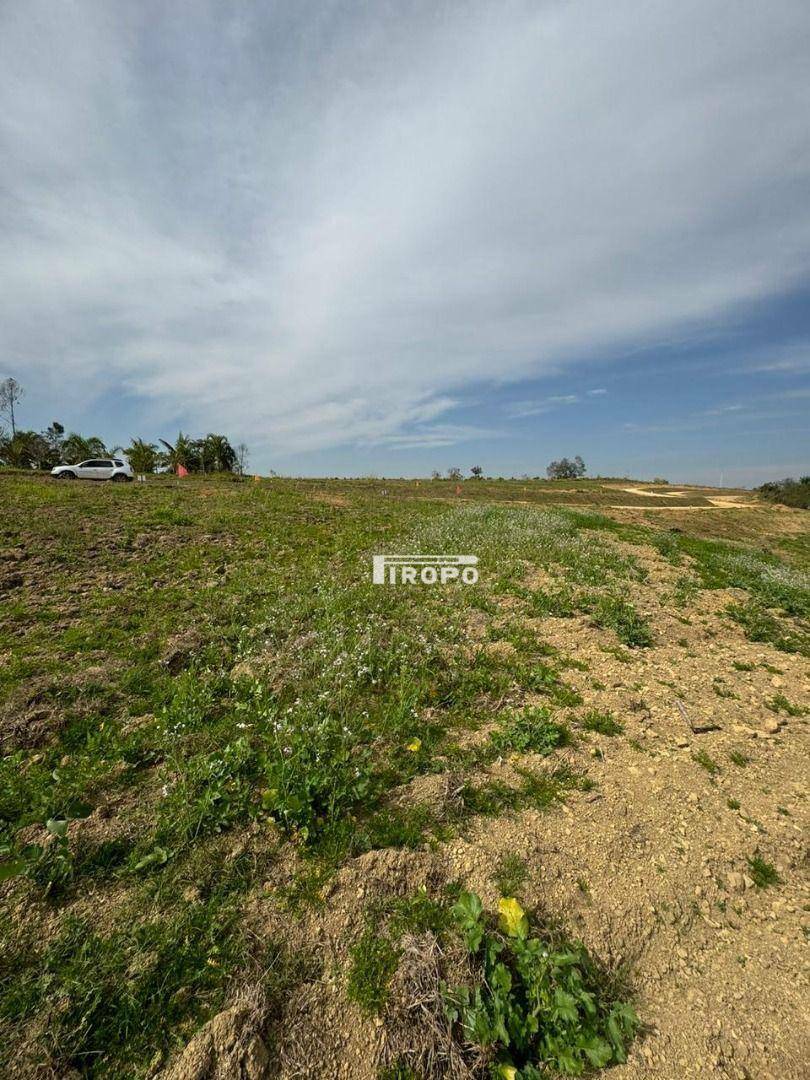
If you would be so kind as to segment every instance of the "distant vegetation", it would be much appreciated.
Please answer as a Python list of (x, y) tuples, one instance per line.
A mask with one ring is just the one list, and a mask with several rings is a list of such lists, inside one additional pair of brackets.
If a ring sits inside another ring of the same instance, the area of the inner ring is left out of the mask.
[(173, 445), (161, 438), (164, 449), (141, 438), (133, 438), (128, 448), (120, 444), (108, 447), (99, 436), (85, 437), (75, 432), (65, 433), (65, 427), (55, 419), (45, 431), (21, 430), (16, 425), (16, 406), (24, 395), (24, 390), (14, 378), (8, 378), (0, 382), (0, 418), (10, 425), (10, 431), (0, 425), (0, 466), (44, 470), (49, 470), (60, 464), (75, 464), (88, 459), (121, 455), (128, 459), (135, 473), (146, 474), (168, 469), (175, 472), (180, 465), (191, 473), (244, 472), (248, 456), (248, 447), (242, 442), (235, 449), (225, 435), (210, 433), (202, 438), (194, 439), (180, 431)]
[[(587, 470), (583, 459), (578, 455), (572, 460), (565, 458), (550, 463), (546, 470), (547, 478), (552, 480), (563, 479), (580, 479), (585, 476)], [(458, 482), (464, 479), (463, 470), (456, 465), (445, 470), (447, 479)], [(470, 468), (471, 477), (475, 479), (485, 479), (484, 468), (479, 465), (475, 465)], [(431, 474), (432, 480), (439, 480), (443, 478), (442, 471), (434, 469)], [(537, 480), (542, 479), (538, 476), (531, 477), (526, 473), (521, 476), (522, 480), (527, 481), (531, 479)], [(657, 480), (656, 483), (668, 483), (664, 480)], [(503, 476), (496, 478), (503, 481)]]
[(810, 476), (804, 476), (797, 480), (789, 478), (764, 484), (757, 489), (760, 495), (769, 501), (781, 503), (788, 506), (806, 509), (810, 509)]
[(586, 467), (582, 458), (578, 454), (572, 461), (566, 458), (551, 462), (547, 468), (546, 472), (549, 479), (578, 479), (584, 476), (586, 472)]
[(45, 431), (17, 430), (13, 435), (0, 431), (0, 465), (16, 468), (48, 470), (59, 464), (75, 464), (88, 459), (121, 455), (126, 456), (136, 473), (145, 474), (166, 469), (176, 470), (181, 464), (189, 473), (235, 472), (239, 470), (240, 458), (225, 435), (211, 433), (200, 439), (192, 439), (180, 432), (174, 445), (165, 443), (166, 449), (161, 451), (157, 445), (136, 437), (127, 448), (121, 445), (109, 447), (97, 436), (85, 437), (75, 432), (65, 435), (65, 428), (55, 420)]

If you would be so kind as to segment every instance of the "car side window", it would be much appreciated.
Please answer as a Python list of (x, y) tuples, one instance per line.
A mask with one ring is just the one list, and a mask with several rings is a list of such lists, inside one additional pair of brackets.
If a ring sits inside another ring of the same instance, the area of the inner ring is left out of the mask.
[(124, 463), (122, 460), (114, 459), (114, 465), (117, 467), (124, 467)]

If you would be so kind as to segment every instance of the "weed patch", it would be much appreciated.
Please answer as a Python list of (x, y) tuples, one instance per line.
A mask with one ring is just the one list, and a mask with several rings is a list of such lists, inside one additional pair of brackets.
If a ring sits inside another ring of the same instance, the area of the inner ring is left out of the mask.
[(623, 733), (624, 727), (609, 710), (599, 710), (593, 709), (588, 711), (581, 717), (580, 724), (585, 730), (595, 732), (607, 736), (615, 736)]
[(640, 616), (630, 602), (614, 596), (604, 595), (598, 598), (593, 609), (593, 619), (597, 626), (613, 629), (620, 641), (631, 648), (645, 648), (653, 645), (653, 637), (647, 620)]
[(784, 713), (789, 716), (794, 717), (798, 717), (806, 715), (809, 710), (805, 707), (791, 703), (784, 694), (778, 694), (773, 696), (770, 700), (765, 702), (766, 708), (775, 713)]
[(721, 771), (718, 763), (702, 748), (692, 754), (694, 761), (707, 771), (712, 776), (716, 775)]
[(485, 917), (477, 895), (464, 892), (453, 909), (457, 925), (478, 977), (472, 984), (444, 988), (448, 1019), (459, 1027), (464, 1040), (495, 1051), (494, 1075), (518, 1077), (522, 1080), (538, 1080), (549, 1071), (573, 1075), (626, 1060), (626, 1048), (640, 1025), (631, 1005), (611, 991), (610, 982), (581, 944), (532, 934), (527, 917), (513, 898), (500, 901), (500, 929), (495, 929)]
[(571, 734), (568, 728), (551, 720), (549, 710), (541, 708), (530, 708), (517, 713), (513, 713), (499, 721), (499, 726), (491, 736), (491, 741), (499, 752), (515, 751), (521, 753), (531, 752), (546, 755), (571, 742)]
[(500, 859), (494, 873), (494, 880), (501, 894), (511, 896), (519, 894), (526, 880), (528, 873), (526, 861), (514, 853), (505, 853)]
[(747, 860), (750, 875), (756, 887), (762, 889), (777, 885), (781, 883), (781, 879), (774, 866), (768, 862), (764, 860), (758, 855), (754, 855)]

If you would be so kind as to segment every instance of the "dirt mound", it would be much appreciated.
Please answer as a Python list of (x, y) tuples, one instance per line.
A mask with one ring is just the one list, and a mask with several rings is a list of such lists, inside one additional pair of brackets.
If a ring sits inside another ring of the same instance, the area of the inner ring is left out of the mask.
[(160, 1080), (267, 1080), (271, 1074), (269, 1053), (260, 1033), (262, 1021), (261, 1011), (253, 1004), (244, 1001), (216, 1015), (198, 1032), (173, 1064), (159, 1074)]

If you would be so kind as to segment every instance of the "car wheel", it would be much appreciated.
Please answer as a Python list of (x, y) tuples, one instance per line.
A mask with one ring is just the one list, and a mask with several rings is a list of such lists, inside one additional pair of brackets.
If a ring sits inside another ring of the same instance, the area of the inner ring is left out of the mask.
[(126, 482), (127, 478), (125, 474), (117, 473), (110, 478), (115, 482)]
[(57, 475), (59, 479), (71, 480), (75, 480), (77, 478), (75, 473), (71, 471), (65, 471)]

